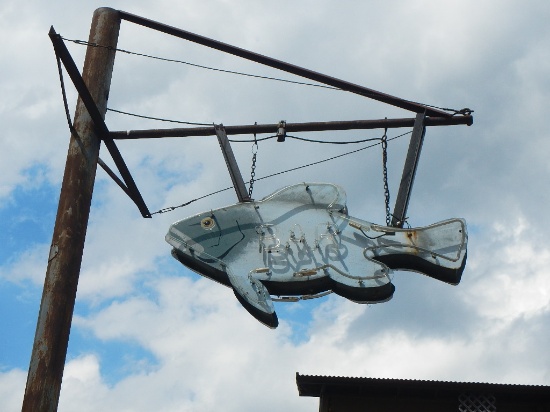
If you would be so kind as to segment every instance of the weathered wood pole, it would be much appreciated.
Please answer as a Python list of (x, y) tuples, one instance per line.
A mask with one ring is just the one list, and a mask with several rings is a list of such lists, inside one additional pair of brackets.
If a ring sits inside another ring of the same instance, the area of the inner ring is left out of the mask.
[[(53, 234), (42, 297), (22, 408), (23, 412), (41, 412), (57, 410), (77, 289), (100, 147), (100, 140), (95, 131), (94, 125), (82, 101), (78, 99), (73, 126), (81, 138), (83, 150), (72, 135), (70, 140), (57, 214)], [(108, 8), (99, 8), (94, 13), (88, 42), (111, 46), (111, 49), (88, 46), (83, 69), (82, 76), (101, 114), (105, 116), (120, 25), (120, 19), (118, 11)]]

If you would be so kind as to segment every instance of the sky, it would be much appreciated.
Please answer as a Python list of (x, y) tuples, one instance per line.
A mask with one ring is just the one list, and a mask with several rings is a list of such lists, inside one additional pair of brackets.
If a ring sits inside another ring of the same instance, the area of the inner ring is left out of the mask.
[[(550, 216), (545, 210), (550, 201), (547, 118), (550, 99), (550, 5), (546, 0), (376, 1), (283, 0), (276, 2), (203, 0), (175, 1), (50, 2), (1, 0), (0, 9), (0, 97), (0, 406), (3, 411), (20, 411), (28, 369), (69, 138), (54, 54), (47, 34), (51, 25), (65, 38), (87, 40), (93, 11), (102, 5), (120, 9), (392, 95), (440, 107), (475, 110), (473, 126), (428, 127), (407, 215), (411, 226), (423, 226), (453, 217), (466, 218), (469, 233), (468, 260), (460, 285), (451, 286), (414, 272), (394, 272), (394, 299), (383, 304), (359, 305), (334, 295), (307, 302), (275, 303), (281, 325), (273, 331), (260, 324), (241, 307), (231, 290), (189, 271), (172, 258), (164, 237), (171, 222), (238, 201), (232, 189), (147, 220), (106, 173), (98, 169), (59, 404), (59, 411), (204, 411), (215, 410), (316, 411), (319, 399), (299, 397), (294, 374), (550, 385), (550, 246), (545, 242)], [(190, 122), (227, 125), (414, 117), (412, 113), (349, 93), (228, 74), (118, 52), (116, 57), (108, 108), (144, 115)], [(215, 136), (116, 142), (151, 212), (180, 204), (232, 185)], [(307, 181), (337, 183), (346, 190), (350, 215), (381, 224), (385, 219), (381, 148), (377, 146), (342, 158), (255, 182), (253, 197), (259, 199), (286, 185)], [(216, 68), (300, 81), (297, 77), (123, 22), (118, 45), (122, 49)], [(333, 146), (271, 139), (258, 144), (256, 178), (364, 147), (360, 145)], [(388, 143), (388, 179), (392, 206), (398, 191), (409, 133)], [(105, 119), (110, 130), (170, 128), (178, 125), (128, 116), (109, 111)], [(303, 133), (298, 137), (329, 140), (356, 140), (381, 137), (383, 130)], [(245, 181), (249, 180), (253, 147), (248, 142), (232, 144)], [(86, 52), (82, 45), (66, 43), (80, 69)], [(77, 95), (66, 75), (69, 107), (73, 115)], [(387, 137), (398, 137), (411, 129), (390, 129)], [(109, 153), (102, 148), (100, 157), (112, 167)]]

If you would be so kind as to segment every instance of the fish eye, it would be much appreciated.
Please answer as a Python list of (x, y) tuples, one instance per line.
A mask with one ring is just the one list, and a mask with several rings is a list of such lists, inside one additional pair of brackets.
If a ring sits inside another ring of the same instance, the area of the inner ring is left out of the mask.
[(201, 227), (204, 229), (209, 230), (215, 227), (215, 220), (210, 217), (206, 217), (201, 220)]

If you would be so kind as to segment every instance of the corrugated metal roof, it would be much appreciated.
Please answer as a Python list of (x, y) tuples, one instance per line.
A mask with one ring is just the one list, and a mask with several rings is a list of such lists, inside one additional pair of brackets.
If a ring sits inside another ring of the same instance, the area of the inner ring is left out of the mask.
[(405, 396), (413, 395), (418, 396), (454, 396), (458, 394), (467, 392), (482, 393), (489, 393), (503, 397), (517, 398), (534, 397), (550, 400), (550, 386), (536, 385), (503, 384), (474, 382), (461, 382), (426, 380), (393, 379), (385, 378), (351, 377), (307, 375), (300, 375), (297, 371), (296, 380), (300, 396), (306, 396), (319, 397), (328, 391), (333, 393), (338, 392), (354, 393), (367, 395), (372, 394), (382, 395)]

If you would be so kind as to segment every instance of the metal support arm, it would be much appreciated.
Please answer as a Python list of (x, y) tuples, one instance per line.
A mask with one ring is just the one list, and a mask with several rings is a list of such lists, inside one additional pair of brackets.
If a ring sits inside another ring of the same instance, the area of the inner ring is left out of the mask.
[(229, 141), (226, 134), (224, 127), (221, 125), (215, 125), (215, 131), (227, 166), (238, 198), (239, 202), (249, 202), (251, 199), (246, 189), (245, 184), (239, 169)]
[(119, 11), (121, 19), (161, 32), (227, 53), (296, 75), (327, 85), (382, 102), (407, 110), (418, 113), (426, 112), (428, 115), (442, 117), (452, 117), (450, 113), (390, 95), (352, 83), (282, 61), (209, 38), (174, 27), (123, 11)]
[(425, 134), (425, 112), (417, 114), (406, 158), (401, 181), (394, 209), (392, 220), (392, 226), (397, 227), (402, 227), (406, 219), (406, 214), (411, 193), (415, 175)]

